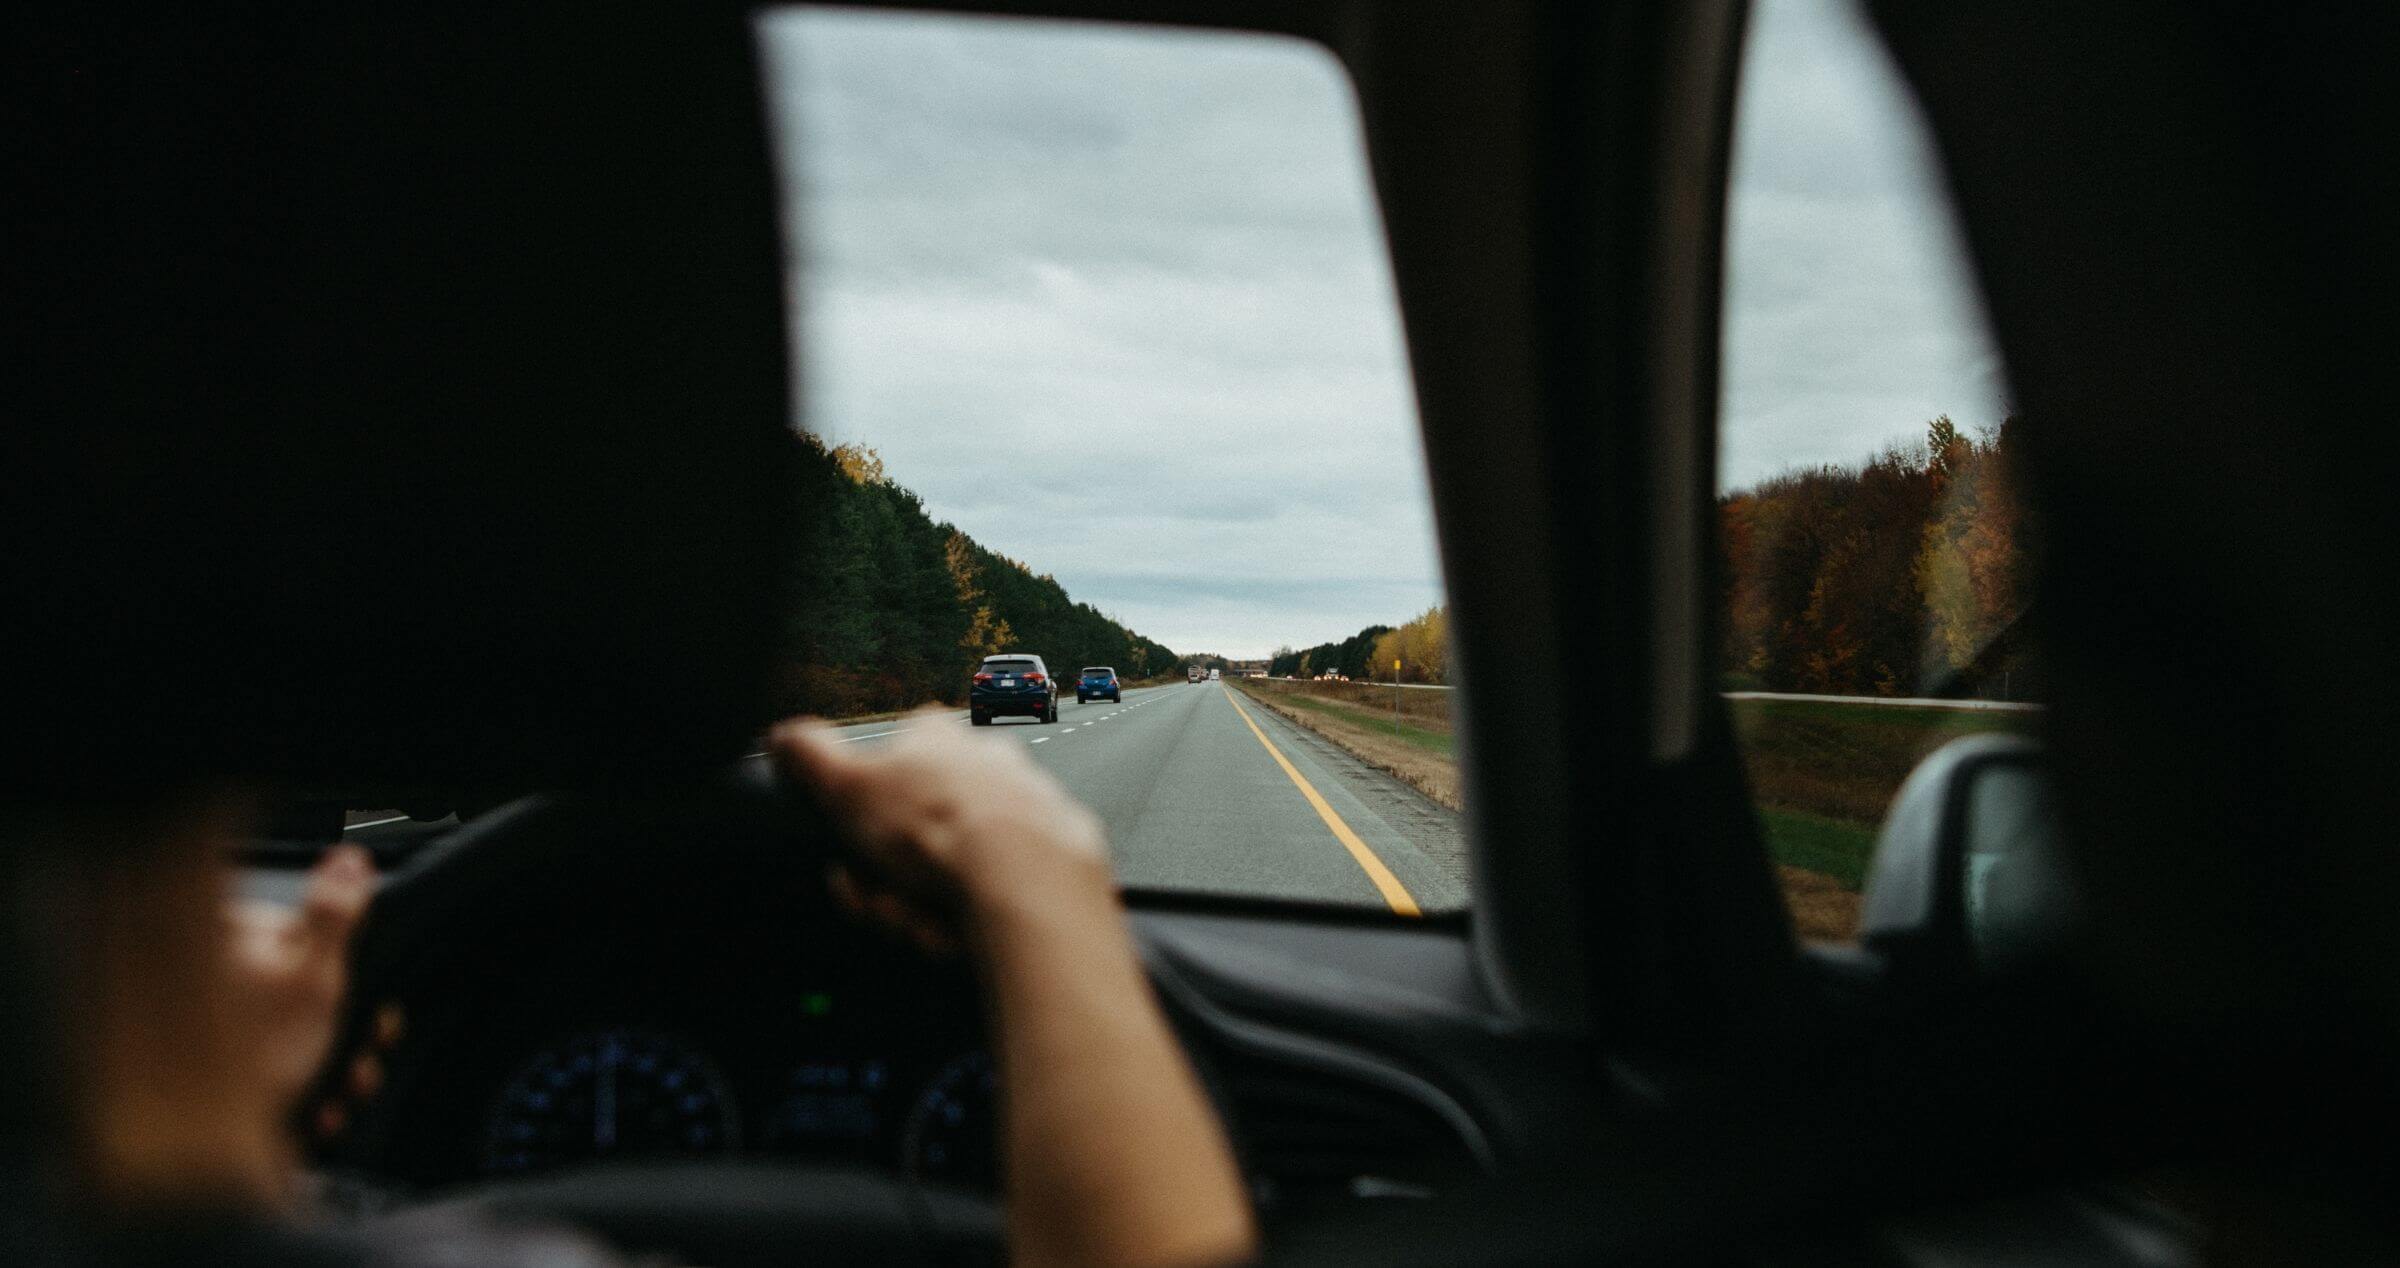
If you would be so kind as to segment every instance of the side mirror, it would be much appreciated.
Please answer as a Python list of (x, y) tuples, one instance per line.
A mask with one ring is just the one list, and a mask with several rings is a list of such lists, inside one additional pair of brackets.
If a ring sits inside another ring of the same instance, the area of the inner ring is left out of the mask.
[(2019, 735), (1980, 734), (1950, 742), (1923, 761), (1903, 785), (1883, 826), (1865, 893), (1860, 941), (1897, 978), (1934, 990), (2005, 974), (2046, 958), (2061, 947), (2078, 915), (2078, 899), (2064, 859), (2056, 805), (2039, 745)]

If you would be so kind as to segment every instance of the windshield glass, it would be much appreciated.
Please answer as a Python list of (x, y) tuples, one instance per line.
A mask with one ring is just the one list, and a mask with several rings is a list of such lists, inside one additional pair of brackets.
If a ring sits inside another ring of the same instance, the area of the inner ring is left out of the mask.
[[(1102, 817), (1127, 888), (1335, 904), (1408, 916), (1459, 909), (1467, 900), (1465, 839), (1452, 736), (1444, 600), (1399, 316), (1350, 84), (1324, 49), (1284, 38), (1045, 21), (798, 7), (760, 23), (785, 187), (813, 535), (794, 600), (782, 705), (850, 720), (931, 703), (948, 707), (942, 722), (1017, 744)], [(962, 669), (994, 652), (1020, 650), (1116, 679), (1119, 691), (977, 707)]]

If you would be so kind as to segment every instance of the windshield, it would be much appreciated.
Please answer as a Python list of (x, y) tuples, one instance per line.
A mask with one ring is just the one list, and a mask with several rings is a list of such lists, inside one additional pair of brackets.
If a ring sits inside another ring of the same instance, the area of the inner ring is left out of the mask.
[[(1462, 795), (1453, 753), (1442, 585), (1397, 305), (1350, 84), (1323, 48), (1273, 36), (799, 7), (761, 22), (790, 223), (791, 288), (815, 524), (791, 620), (782, 705), (841, 720), (937, 703), (944, 720), (1019, 745), (1102, 818), (1127, 888), (1343, 905), (1406, 916), (1458, 909), (1467, 899)], [(960, 670), (995, 652), (1022, 650), (1115, 682), (1111, 691), (977, 705)]]

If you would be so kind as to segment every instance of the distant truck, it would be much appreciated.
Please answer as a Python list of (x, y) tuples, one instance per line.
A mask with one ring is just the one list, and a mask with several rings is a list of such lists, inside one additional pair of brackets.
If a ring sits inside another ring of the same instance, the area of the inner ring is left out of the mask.
[(1212, 668), (1209, 672), (1208, 676), (1210, 681), (1217, 681), (1221, 679), (1221, 670)]
[(1202, 672), (1200, 668), (1196, 666), (1192, 666), (1188, 668), (1188, 682), (1192, 684), (1196, 684), (1202, 681)]

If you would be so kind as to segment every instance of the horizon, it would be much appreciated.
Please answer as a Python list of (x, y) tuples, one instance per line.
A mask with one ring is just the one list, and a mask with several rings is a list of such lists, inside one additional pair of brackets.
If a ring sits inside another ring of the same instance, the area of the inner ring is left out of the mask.
[[(1347, 76), (1325, 49), (1281, 37), (938, 14), (794, 8), (761, 21), (788, 211), (799, 421), (827, 445), (866, 444), (933, 517), (1057, 580), (1073, 599), (1168, 647), (1250, 660), (1403, 622), (1446, 601), (1397, 299)], [(1937, 413), (1973, 431), (1999, 423), (2007, 395), (1911, 108), (1892, 109), (1899, 83), (1846, 4), (1768, 0), (1754, 21), (1742, 90), (1809, 108), (1742, 112), (1736, 122), (1727, 213), (1719, 492), (1914, 442)]]

